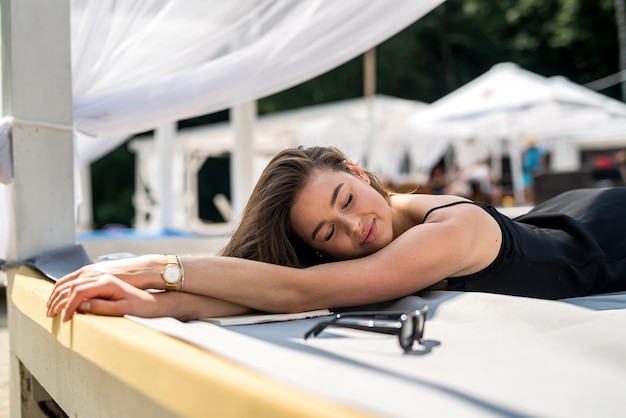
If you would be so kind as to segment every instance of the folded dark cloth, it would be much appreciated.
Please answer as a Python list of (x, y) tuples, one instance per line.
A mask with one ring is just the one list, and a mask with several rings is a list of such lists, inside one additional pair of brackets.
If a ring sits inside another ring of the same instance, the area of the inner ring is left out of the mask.
[(48, 278), (55, 282), (67, 274), (72, 272), (84, 266), (92, 263), (83, 246), (79, 244), (46, 251), (35, 257), (26, 260), (24, 264), (41, 272)]

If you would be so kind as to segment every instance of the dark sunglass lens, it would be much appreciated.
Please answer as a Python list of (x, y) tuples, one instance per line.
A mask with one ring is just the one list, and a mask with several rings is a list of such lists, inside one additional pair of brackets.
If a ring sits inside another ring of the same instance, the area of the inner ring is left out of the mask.
[(401, 347), (406, 351), (411, 351), (415, 338), (415, 326), (416, 324), (414, 316), (409, 316), (403, 315), (402, 319), (402, 323), (401, 327), (399, 331), (399, 339)]
[(424, 306), (418, 313), (419, 313), (416, 320), (417, 320), (417, 327), (415, 337), (420, 343), (422, 342), (422, 338), (424, 335), (424, 328), (426, 325), (426, 316), (428, 312), (428, 306)]
[(427, 306), (424, 306), (423, 308), (412, 313), (415, 323), (415, 337), (421, 344), (422, 337), (423, 337), (426, 318), (427, 310)]

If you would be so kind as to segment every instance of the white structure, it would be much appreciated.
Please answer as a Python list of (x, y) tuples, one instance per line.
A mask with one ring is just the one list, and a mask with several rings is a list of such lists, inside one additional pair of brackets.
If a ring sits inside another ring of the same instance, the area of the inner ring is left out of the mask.
[(552, 152), (552, 171), (576, 170), (579, 165), (575, 143), (572, 139), (572, 135), (583, 129), (589, 129), (609, 123), (615, 120), (626, 120), (626, 104), (590, 90), (561, 77), (546, 78), (523, 69), (512, 63), (500, 63), (484, 74), (430, 105), (428, 109), (415, 115), (410, 122), (417, 141), (431, 141), (435, 147), (443, 147), (451, 143), (463, 153), (469, 150), (461, 148), (469, 138), (475, 141), (473, 160), (484, 158), (488, 155), (498, 156), (507, 153), (511, 158), (514, 191), (517, 200), (522, 202), (521, 167), (519, 158), (526, 138), (534, 137), (540, 145)]
[[(400, 172), (401, 164), (410, 147), (415, 145), (404, 128), (408, 116), (426, 107), (424, 103), (379, 95), (371, 98), (360, 98), (271, 114), (259, 117), (255, 124), (254, 137), (249, 149), (253, 161), (248, 165), (253, 184), (271, 157), (284, 148), (300, 145), (334, 145), (345, 151), (352, 160), (367, 163), (368, 168), (374, 170), (387, 180), (398, 182), (408, 181), (408, 173)], [(174, 134), (175, 146), (171, 154), (172, 161), (171, 186), (173, 207), (170, 227), (177, 229), (209, 232), (215, 230), (215, 225), (206, 224), (198, 217), (197, 174), (208, 157), (234, 153), (236, 143), (235, 135), (228, 122), (185, 129)], [(136, 212), (135, 227), (141, 229), (158, 229), (162, 227), (161, 216), (162, 211), (160, 187), (158, 141), (150, 137), (140, 137), (130, 142), (130, 148), (137, 156), (134, 204)], [(368, 137), (373, 138), (370, 144), (365, 141)]]

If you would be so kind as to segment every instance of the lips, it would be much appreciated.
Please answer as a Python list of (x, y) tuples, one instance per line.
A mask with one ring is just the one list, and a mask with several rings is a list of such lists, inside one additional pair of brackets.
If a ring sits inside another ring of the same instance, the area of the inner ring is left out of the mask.
[(360, 239), (359, 245), (362, 246), (370, 243), (375, 239), (377, 232), (377, 226), (376, 221), (374, 218), (366, 227), (364, 230), (362, 235)]

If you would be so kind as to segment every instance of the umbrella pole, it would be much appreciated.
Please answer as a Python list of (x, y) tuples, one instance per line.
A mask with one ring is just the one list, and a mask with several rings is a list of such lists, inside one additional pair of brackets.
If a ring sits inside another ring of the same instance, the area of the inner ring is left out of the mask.
[(508, 148), (512, 180), (513, 192), (516, 205), (529, 203), (525, 201), (522, 173), (521, 152), (517, 136), (514, 136), (508, 139)]

